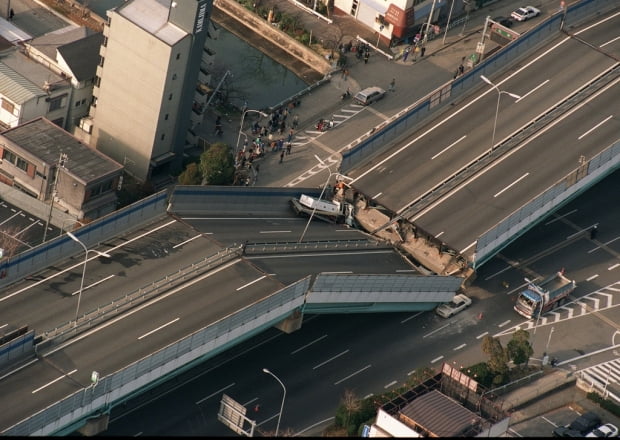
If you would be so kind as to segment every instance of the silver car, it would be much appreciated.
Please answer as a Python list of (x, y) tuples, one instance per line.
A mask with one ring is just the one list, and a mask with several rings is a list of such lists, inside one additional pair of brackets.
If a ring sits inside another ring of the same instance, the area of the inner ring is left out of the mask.
[(540, 16), (540, 10), (532, 6), (525, 6), (518, 9), (511, 13), (511, 18), (517, 21), (522, 22), (534, 17)]
[(369, 87), (360, 91), (354, 96), (354, 100), (363, 105), (368, 105), (384, 97), (386, 93), (386, 91), (379, 87), (373, 86), (374, 87)]
[(454, 296), (451, 302), (442, 304), (435, 309), (435, 312), (440, 316), (444, 318), (448, 318), (456, 314), (466, 308), (472, 304), (472, 300), (464, 294), (458, 294)]

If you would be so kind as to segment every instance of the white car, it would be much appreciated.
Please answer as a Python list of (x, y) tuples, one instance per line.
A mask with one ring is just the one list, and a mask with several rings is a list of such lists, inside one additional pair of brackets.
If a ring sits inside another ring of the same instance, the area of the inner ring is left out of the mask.
[(540, 15), (540, 10), (532, 6), (525, 6), (518, 9), (511, 13), (511, 17), (515, 20), (521, 22), (525, 21), (531, 18), (536, 17)]
[(613, 437), (617, 436), (619, 431), (617, 427), (611, 423), (607, 423), (595, 429), (586, 435), (586, 437)]
[(466, 308), (472, 304), (472, 300), (464, 294), (458, 294), (454, 296), (451, 302), (442, 304), (435, 309), (435, 312), (440, 316), (444, 318), (448, 318), (456, 314)]

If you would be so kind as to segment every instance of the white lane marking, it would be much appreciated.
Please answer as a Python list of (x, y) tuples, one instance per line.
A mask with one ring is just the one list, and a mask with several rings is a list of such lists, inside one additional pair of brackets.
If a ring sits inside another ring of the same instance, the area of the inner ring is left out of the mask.
[(442, 231), (436, 235), (434, 236), (437, 238), (444, 234), (445, 231)]
[(460, 345), (454, 348), (453, 347), (453, 351), (455, 351), (459, 350), (463, 348), (468, 344), (464, 343)]
[(567, 240), (572, 238), (589, 230), (593, 227), (596, 226), (598, 226), (598, 223), (595, 223), (572, 234), (566, 237)]
[(276, 413), (274, 415), (264, 420), (259, 423), (256, 424), (256, 426), (260, 426), (266, 423), (275, 418), (280, 414)]
[(234, 382), (222, 388), (203, 398), (195, 402), (196, 405), (198, 405), (212, 397), (236, 385), (236, 383)]
[(357, 233), (358, 231), (357, 229), (349, 228), (347, 229), (338, 229), (334, 231), (337, 232), (353, 232)]
[(383, 194), (381, 193), (383, 192), (381, 192), (377, 193), (374, 197), (373, 195), (372, 199), (376, 199)]
[(413, 272), (417, 273), (417, 271), (413, 269), (399, 269), (394, 272), (399, 273), (409, 273)]
[(133, 435), (133, 437), (139, 437), (144, 433), (141, 431)]
[[(54, 278), (74, 269), (75, 268), (80, 266), (85, 263), (82, 261), (78, 263), (39, 281), (37, 281), (19, 290), (1, 298), (0, 297), (0, 302), (4, 301), (10, 298), (26, 291), (33, 287), (37, 286)], [(107, 251), (108, 254), (141, 238), (152, 233), (157, 231), (174, 223), (178, 220), (173, 220), (144, 233), (124, 242), (123, 243), (112, 248)], [(99, 258), (99, 255), (95, 255), (87, 260), (89, 261), (95, 258)]]
[(451, 324), (449, 323), (441, 327), (430, 332), (423, 336), (423, 339), (445, 328), (449, 326)]
[[(15, 217), (21, 213), (21, 211), (20, 211), (15, 214), (1, 222), (0, 225), (3, 225), (8, 222)], [(12, 213), (13, 212), (16, 212), (15, 209), (11, 208)]]
[(604, 43), (599, 46), (601, 48), (609, 44), (611, 44), (620, 39), (620, 35), (619, 37), (614, 38)]
[(364, 400), (369, 398), (373, 396), (374, 394), (372, 393), (370, 393), (363, 397)]
[(248, 401), (242, 404), (242, 406), (247, 406), (256, 401), (260, 398), (256, 397), (253, 397), (255, 398), (251, 399)]
[(180, 320), (180, 319), (178, 316), (177, 318), (150, 331), (137, 338), (139, 340), (140, 340), (164, 328)]
[(371, 367), (371, 364), (368, 365), (357, 371), (348, 376), (347, 376), (340, 380), (334, 383), (334, 385), (337, 385), (358, 374), (367, 369)]
[[(295, 437), (299, 436), (305, 432), (317, 426), (319, 426), (328, 422), (331, 422), (335, 417), (333, 416), (323, 420), (315, 423), (301, 430), (294, 434), (292, 435)], [(369, 395), (372, 396), (372, 394)]]
[(516, 100), (515, 103), (519, 102), (524, 99), (528, 96), (533, 93), (541, 87), (548, 83), (550, 80), (548, 79), (544, 81)]
[(613, 118), (613, 115), (609, 115), (608, 117), (594, 126), (589, 130), (584, 133), (580, 136), (579, 135), (578, 140), (580, 140), (585, 137), (598, 128), (606, 122)]
[(236, 291), (239, 291), (267, 277), (264, 275), (248, 283), (237, 288)]
[(545, 226), (549, 225), (555, 222), (564, 218), (569, 215), (578, 211), (579, 210), (575, 209), (571, 211), (560, 216), (558, 216), (548, 222), (545, 223)]
[(397, 382), (398, 381), (394, 380), (388, 384), (384, 386), (384, 389), (387, 389), (396, 384)]
[(292, 231), (290, 230), (277, 230), (273, 231), (259, 231), (260, 234), (264, 234), (281, 233), (289, 233)]
[(349, 352), (349, 349), (348, 349), (336, 355), (317, 365), (313, 367), (313, 371), (314, 370), (321, 367), (322, 366), (343, 355)]
[(523, 437), (522, 435), (517, 432), (512, 428), (508, 428), (508, 432), (509, 431), (513, 434), (519, 437)]
[(290, 353), (291, 355), (294, 354), (295, 354), (312, 345), (320, 341), (328, 336), (327, 334), (324, 335), (314, 340), (295, 350)]
[(468, 136), (464, 135), (463, 136), (451, 144), (446, 147), (438, 153), (431, 157), (431, 160), (435, 159), (437, 157), (446, 151), (451, 148), (455, 145), (460, 142)]
[(77, 372), (77, 369), (75, 369), (61, 376), (42, 386), (32, 391), (32, 395), (43, 389), (51, 385), (76, 372)]
[(173, 249), (175, 249), (184, 245), (202, 236), (202, 234), (199, 234), (189, 239), (174, 246), (173, 245)]
[(593, 275), (586, 279), (586, 281), (590, 281), (597, 278), (599, 275), (600, 274), (597, 274)]
[(431, 364), (432, 364), (444, 358), (444, 356), (442, 355), (438, 357), (432, 360), (431, 359)]
[(529, 172), (527, 172), (517, 179), (511, 183), (494, 195), (494, 198), (498, 197), (500, 195), (509, 189), (516, 184), (529, 175)]
[(473, 242), (461, 250), (460, 253), (462, 254), (464, 253), (476, 244), (476, 241)]
[(323, 272), (321, 273), (328, 274), (351, 274), (354, 272), (350, 271), (326, 271), (328, 272)]
[(476, 339), (480, 339), (489, 334), (488, 330), (487, 332), (485, 332), (477, 336)]
[(557, 425), (548, 419), (544, 416), (541, 416), (541, 418), (547, 422), (555, 427), (559, 426)]
[[(619, 239), (620, 239), (620, 236), (602, 244), (605, 246), (606, 246), (614, 242)], [(604, 246), (597, 246), (586, 253), (591, 253), (597, 250), (602, 248)]]
[(5, 327), (9, 325), (8, 324), (4, 324), (0, 326), (0, 330), (1, 329)]
[(415, 314), (407, 318), (406, 318), (400, 322), (402, 324), (418, 316), (424, 312), (419, 312)]
[(616, 263), (618, 264), (615, 264), (611, 266), (607, 269), (609, 271), (614, 269), (620, 266), (620, 263)]
[(501, 328), (510, 323), (511, 321), (512, 320), (507, 320), (497, 326), (499, 327), (500, 328)]
[[(86, 290), (91, 288), (108, 280), (116, 276), (113, 274), (106, 277), (89, 285), (85, 286), (82, 288), (82, 292), (86, 291)], [(79, 294), (80, 290), (78, 288), (78, 290), (72, 293), (71, 296), (76, 296), (74, 295)]]

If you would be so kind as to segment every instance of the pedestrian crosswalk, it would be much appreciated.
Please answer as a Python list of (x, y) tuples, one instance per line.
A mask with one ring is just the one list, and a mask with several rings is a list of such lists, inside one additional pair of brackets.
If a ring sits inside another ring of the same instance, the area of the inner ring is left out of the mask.
[(592, 390), (597, 392), (603, 397), (615, 400), (616, 402), (620, 403), (620, 358), (619, 358), (580, 370), (578, 374), (579, 378), (587, 384)]
[(531, 319), (504, 330), (494, 335), (496, 337), (504, 335), (511, 334), (520, 329), (525, 330), (529, 330), (537, 326), (542, 326), (552, 324), (586, 315), (598, 311), (604, 310), (620, 304), (620, 281), (619, 281), (575, 300), (553, 310), (541, 316), (540, 319)]

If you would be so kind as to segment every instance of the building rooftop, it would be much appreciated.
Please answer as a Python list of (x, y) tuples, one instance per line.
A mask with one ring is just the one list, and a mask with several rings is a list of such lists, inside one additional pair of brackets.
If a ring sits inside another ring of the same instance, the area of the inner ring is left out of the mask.
[(129, 0), (124, 4), (116, 8), (116, 12), (127, 19), (169, 45), (173, 45), (186, 36), (186, 32), (168, 21), (171, 4), (171, 0)]
[(116, 171), (122, 169), (121, 165), (98, 151), (89, 147), (67, 132), (50, 121), (41, 117), (2, 132), (1, 135), (51, 166), (58, 161), (60, 153), (66, 153), (69, 159), (65, 164), (66, 171), (82, 183), (87, 184)]
[(29, 44), (44, 54), (49, 58), (56, 59), (56, 51), (58, 47), (86, 37), (94, 32), (84, 27), (79, 27), (74, 25), (70, 25), (45, 34), (30, 41)]
[(103, 33), (94, 33), (85, 37), (63, 45), (58, 47), (58, 51), (71, 70), (78, 81), (84, 81), (95, 77), (97, 66), (99, 62), (99, 50), (104, 38)]
[(434, 390), (415, 399), (401, 410), (400, 414), (434, 436), (441, 437), (452, 437), (472, 435), (477, 433), (476, 429), (482, 419), (453, 399), (443, 394), (438, 390)]
[(0, 61), (0, 89), (3, 95), (7, 97), (11, 102), (18, 104), (22, 104), (38, 96), (44, 95), (45, 93), (42, 89), (20, 74), (16, 72)]
[[(0, 63), (6, 66), (16, 74), (13, 78), (16, 82), (16, 76), (18, 75), (24, 78), (19, 81), (24, 88), (28, 88), (37, 96), (48, 91), (45, 88), (46, 84), (55, 84), (60, 83), (65, 86), (69, 86), (69, 82), (64, 78), (39, 63), (35, 62), (19, 51), (15, 50), (0, 58)], [(2, 88), (0, 88), (5, 95), (12, 99), (10, 95)], [(26, 101), (15, 100), (16, 103), (21, 103)]]

